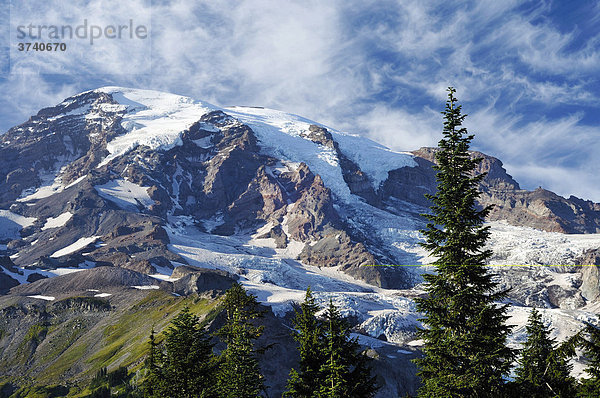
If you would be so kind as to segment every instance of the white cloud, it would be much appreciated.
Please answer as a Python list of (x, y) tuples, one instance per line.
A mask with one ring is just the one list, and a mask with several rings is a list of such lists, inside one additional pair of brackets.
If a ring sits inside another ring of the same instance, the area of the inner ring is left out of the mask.
[(356, 127), (367, 132), (368, 137), (389, 147), (396, 150), (414, 150), (424, 146), (435, 146), (441, 137), (441, 127), (442, 119), (439, 113), (430, 109), (426, 109), (421, 113), (410, 113), (400, 109), (392, 109), (383, 105), (377, 105), (369, 112), (358, 117), (356, 121)]
[(0, 106), (4, 115), (11, 115), (14, 124), (25, 122), (30, 116), (42, 108), (57, 104), (77, 90), (73, 85), (67, 84), (59, 85), (51, 84), (43, 78), (35, 74), (15, 74), (10, 76), (0, 87), (2, 94), (0, 98)]
[[(456, 87), (470, 127), (477, 136), (474, 144), (510, 164), (514, 175), (534, 182), (537, 163), (545, 169), (568, 170), (572, 177), (561, 185), (561, 178), (547, 179), (550, 188), (560, 191), (577, 187), (575, 180), (600, 186), (600, 180), (585, 166), (592, 163), (600, 149), (596, 143), (599, 129), (585, 124), (582, 112), (566, 116), (555, 111), (566, 104), (597, 108), (599, 53), (597, 36), (588, 35), (586, 43), (569, 50), (581, 36), (577, 30), (560, 31), (549, 16), (554, 3), (542, 0), (524, 9), (522, 1), (475, 0), (458, 2), (409, 0), (349, 1), (292, 1), (258, 0), (250, 2), (173, 0), (152, 2), (152, 68), (130, 62), (141, 57), (112, 45), (97, 57), (55, 58), (50, 65), (32, 62), (22, 65), (29, 75), (13, 74), (0, 83), (3, 127), (21, 122), (41, 107), (55, 104), (65, 97), (96, 85), (114, 84), (158, 89), (191, 96), (221, 105), (260, 105), (292, 112), (347, 131), (363, 133), (387, 146), (405, 150), (436, 144), (441, 135), (441, 111), (449, 84)], [(98, 8), (104, 0), (76, 8), (64, 4), (48, 10), (48, 20), (68, 15), (74, 22), (91, 14), (111, 16)], [(135, 14), (143, 0), (119, 3), (121, 15)], [(37, 68), (51, 68), (69, 78), (29, 74)], [(113, 70), (133, 70), (137, 68), (150, 72), (131, 75), (114, 74)]]
[(500, 112), (492, 107), (488, 107), (473, 114), (467, 119), (465, 124), (471, 132), (477, 133), (474, 145), (479, 149), (502, 160), (510, 174), (525, 188), (532, 189), (541, 186), (567, 197), (572, 194), (587, 199), (593, 199), (597, 201), (600, 197), (600, 180), (595, 166), (597, 155), (600, 151), (600, 143), (597, 138), (600, 131), (595, 127), (581, 125), (581, 114), (575, 114), (549, 121), (544, 119), (524, 123), (523, 116)]
[(572, 195), (585, 199), (596, 198), (600, 198), (600, 187), (598, 184), (597, 172), (590, 170), (568, 167), (562, 167), (534, 164), (518, 164), (506, 163), (505, 167), (508, 171), (517, 170), (517, 173), (513, 173), (512, 176), (518, 179), (522, 187), (533, 189), (540, 187), (547, 189), (567, 198)]

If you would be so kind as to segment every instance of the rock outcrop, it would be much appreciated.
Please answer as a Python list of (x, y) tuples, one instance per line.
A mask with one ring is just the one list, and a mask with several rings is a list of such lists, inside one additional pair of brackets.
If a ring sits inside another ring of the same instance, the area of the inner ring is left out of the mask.
[[(564, 198), (552, 192), (541, 188), (531, 191), (521, 189), (518, 183), (507, 173), (499, 159), (474, 151), (471, 155), (482, 159), (476, 170), (476, 174), (487, 173), (480, 185), (481, 194), (479, 201), (481, 206), (494, 205), (488, 217), (489, 221), (504, 220), (516, 226), (526, 226), (551, 232), (572, 233), (600, 233), (600, 204), (574, 197)], [(391, 197), (423, 206), (430, 206), (423, 194), (434, 194), (436, 189), (435, 173), (431, 168), (435, 163), (436, 148), (422, 148), (413, 152), (419, 167), (412, 168), (406, 167), (391, 171), (388, 178), (385, 182), (381, 193), (384, 199)]]

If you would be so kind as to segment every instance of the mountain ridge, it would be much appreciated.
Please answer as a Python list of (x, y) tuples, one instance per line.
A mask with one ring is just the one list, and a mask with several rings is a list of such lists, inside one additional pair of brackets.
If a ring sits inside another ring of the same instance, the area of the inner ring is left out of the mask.
[[(40, 112), (0, 137), (0, 285), (0, 293), (27, 306), (31, 300), (60, 300), (81, 283), (106, 275), (106, 280), (122, 280), (107, 302), (132, 293), (130, 280), (119, 275), (136, 275), (142, 286), (156, 286), (162, 293), (186, 297), (226, 285), (227, 278), (236, 278), (282, 321), (309, 284), (322, 306), (331, 298), (354, 323), (354, 329), (367, 345), (414, 352), (419, 315), (412, 299), (422, 294), (419, 284), (428, 267), (377, 267), (382, 264), (426, 265), (432, 260), (420, 246), (423, 221), (419, 214), (427, 211), (428, 203), (423, 194), (435, 192), (434, 147), (408, 152), (392, 151), (366, 138), (345, 133), (295, 115), (263, 108), (247, 107), (221, 108), (182, 96), (145, 90), (109, 87), (78, 94)], [(495, 204), (490, 218), (492, 265), (521, 264), (526, 265), (596, 263), (599, 245), (600, 205), (575, 198), (564, 198), (544, 190), (526, 191), (507, 173), (499, 159), (473, 151), (473, 156), (484, 157), (477, 172), (488, 172), (481, 185), (481, 205)], [(598, 322), (594, 309), (600, 295), (600, 276), (596, 267), (521, 267), (517, 272), (497, 267), (502, 287), (512, 288), (513, 318), (520, 325), (529, 306), (541, 307), (557, 326), (557, 338), (568, 337), (577, 321)], [(515, 345), (524, 335), (519, 328), (511, 339)], [(408, 362), (393, 355), (380, 361)]]

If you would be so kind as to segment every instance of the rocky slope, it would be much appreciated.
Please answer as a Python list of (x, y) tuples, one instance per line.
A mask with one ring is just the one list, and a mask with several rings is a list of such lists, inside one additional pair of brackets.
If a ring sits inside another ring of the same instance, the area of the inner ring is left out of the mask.
[[(520, 189), (519, 185), (504, 169), (500, 160), (479, 152), (473, 152), (473, 157), (483, 158), (477, 169), (477, 173), (488, 173), (480, 185), (481, 196), (480, 201), (481, 206), (494, 205), (488, 220), (504, 220), (513, 225), (530, 227), (551, 232), (572, 233), (600, 233), (600, 204), (572, 196), (564, 198), (550, 191), (541, 188), (531, 191)], [(425, 160), (421, 162), (427, 171), (434, 162), (436, 148), (422, 148), (412, 153)], [(424, 172), (425, 177), (419, 183), (426, 188), (427, 193), (435, 193), (435, 174)]]
[[(378, 366), (387, 395), (414, 391), (406, 358), (414, 358), (415, 328), (419, 323), (412, 298), (423, 293), (418, 288), (427, 267), (385, 267), (373, 265), (392, 264), (420, 265), (432, 261), (420, 247), (421, 214), (429, 205), (423, 194), (435, 192), (434, 149), (425, 147), (411, 153), (395, 152), (364, 138), (334, 130), (301, 117), (267, 109), (242, 107), (221, 108), (185, 97), (152, 91), (108, 87), (76, 95), (53, 107), (47, 108), (0, 137), (0, 295), (0, 310), (18, 302), (22, 309), (46, 299), (43, 312), (57, 303), (71, 307), (70, 297), (91, 296), (90, 290), (115, 289), (105, 300), (118, 307), (117, 291), (124, 297), (142, 294), (136, 286), (185, 297), (203, 292), (214, 298), (236, 277), (278, 316), (271, 320), (285, 323), (292, 304), (300, 299), (309, 284), (323, 306), (332, 298), (354, 322), (362, 342), (375, 350), (383, 363), (407, 369), (403, 376)], [(504, 169), (500, 160), (478, 152), (472, 155), (484, 158), (477, 172), (488, 173), (482, 183), (480, 205), (492, 205), (490, 246), (495, 252), (491, 265), (594, 265), (590, 267), (548, 267), (496, 268), (503, 286), (513, 287), (510, 299), (514, 306), (513, 317), (519, 326), (512, 337), (515, 344), (522, 338), (525, 311), (531, 306), (544, 308), (560, 339), (570, 334), (581, 320), (596, 321), (595, 310), (600, 292), (598, 265), (600, 205), (573, 197), (563, 198), (546, 190), (525, 191)], [(13, 373), (38, 365), (10, 364)], [(35, 346), (24, 356), (40, 357)], [(112, 312), (98, 312), (98, 323)], [(403, 387), (393, 387), (393, 379), (402, 379)]]

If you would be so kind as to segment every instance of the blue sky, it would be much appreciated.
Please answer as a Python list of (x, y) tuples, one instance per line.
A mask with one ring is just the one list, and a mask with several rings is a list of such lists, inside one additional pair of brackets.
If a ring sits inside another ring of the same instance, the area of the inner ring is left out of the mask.
[(519, 1), (509, 0), (451, 1), (432, 0), (372, 1), (254, 1), (134, 0), (127, 2), (77, 0), (78, 7), (59, 6), (60, 2), (33, 0), (26, 3), (41, 15), (37, 20), (16, 1), (11, 9), (13, 20), (25, 14), (36, 23), (52, 23), (45, 18), (110, 21), (113, 16), (150, 22), (150, 39), (140, 48), (130, 49), (122, 42), (116, 42), (102, 51), (58, 54), (47, 58), (31, 57), (22, 62), (11, 57), (12, 69), (7, 73), (6, 46), (15, 46), (14, 31), (9, 32), (7, 5), (0, 12), (3, 37), (12, 37), (0, 45), (0, 131), (24, 121), (41, 107), (53, 105), (72, 94), (104, 85), (118, 85), (163, 90), (187, 95), (220, 105), (260, 105), (295, 113), (343, 130), (363, 134), (395, 149), (410, 150), (435, 145), (441, 136), (442, 115), (446, 86), (453, 85), (466, 113), (469, 131), (476, 134), (474, 148), (500, 158), (523, 187), (531, 189), (541, 186), (566, 196), (573, 195), (600, 202), (600, 177), (597, 158), (600, 152), (600, 1)]

